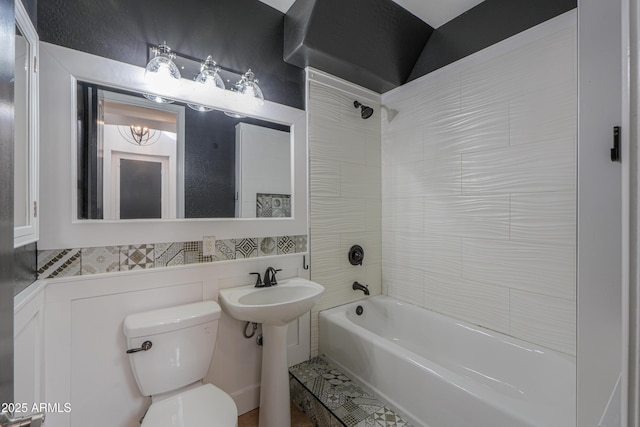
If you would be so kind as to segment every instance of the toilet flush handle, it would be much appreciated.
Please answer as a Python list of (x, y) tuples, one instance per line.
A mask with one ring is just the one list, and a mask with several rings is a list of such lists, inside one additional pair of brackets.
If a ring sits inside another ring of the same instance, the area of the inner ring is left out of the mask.
[(128, 354), (136, 353), (141, 351), (145, 351), (149, 350), (152, 346), (152, 342), (150, 341), (145, 341), (140, 348), (129, 349), (125, 352)]

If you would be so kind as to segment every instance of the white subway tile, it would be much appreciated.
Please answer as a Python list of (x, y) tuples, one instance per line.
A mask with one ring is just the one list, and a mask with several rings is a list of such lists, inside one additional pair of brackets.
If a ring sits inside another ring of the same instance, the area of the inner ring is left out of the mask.
[(319, 197), (311, 200), (310, 207), (311, 212), (310, 219), (310, 228), (313, 235), (320, 235), (324, 233), (361, 232), (367, 232), (366, 210), (367, 206), (365, 199), (333, 198), (323, 198)]
[(423, 306), (435, 311), (501, 332), (508, 333), (509, 329), (509, 290), (501, 287), (488, 285), (453, 276), (426, 273), (424, 283), (425, 289)]
[(420, 123), (414, 123), (395, 131), (390, 131), (385, 136), (385, 152), (391, 154), (390, 163), (395, 165), (412, 162), (423, 159), (423, 129)]
[(425, 198), (424, 211), (424, 228), (427, 232), (438, 233), (455, 237), (497, 239), (509, 240), (509, 195), (479, 195), (461, 195), (445, 196), (435, 195), (429, 198)]
[(391, 265), (387, 263), (383, 263), (382, 278), (384, 285), (386, 288), (389, 296), (408, 302), (415, 304), (420, 305), (424, 298), (424, 293), (423, 272), (414, 268)]
[(340, 165), (338, 162), (332, 161), (322, 158), (315, 158), (310, 163), (309, 167), (310, 181), (310, 198), (313, 199), (317, 197), (340, 197)]
[(575, 190), (576, 171), (576, 146), (575, 139), (566, 139), (534, 144), (523, 144), (502, 149), (491, 150), (462, 155), (462, 193), (497, 193), (530, 192), (570, 191)]
[(515, 98), (511, 100), (509, 112), (510, 130), (510, 145), (562, 139), (567, 140), (574, 139), (577, 134), (577, 82), (569, 82)]
[(442, 157), (437, 158), (433, 157), (425, 158), (424, 163), (424, 172), (423, 176), (424, 182), (422, 193), (424, 197), (432, 197), (435, 195), (451, 195), (460, 194), (462, 190), (462, 181), (461, 177), (462, 169), (462, 158), (459, 154), (454, 156)]
[(511, 198), (511, 214), (510, 239), (516, 241), (530, 241), (574, 247), (576, 246), (576, 191), (566, 192), (532, 193), (512, 193)]
[(380, 199), (381, 195), (381, 170), (380, 166), (367, 166), (341, 162), (340, 165), (340, 193), (341, 197), (350, 198), (361, 198)]
[(424, 126), (424, 157), (440, 157), (509, 146), (509, 105), (506, 101), (476, 107), (456, 114), (443, 115), (433, 119)]
[(530, 243), (493, 240), (471, 239), (462, 239), (462, 276), (467, 279), (509, 288), (524, 290), (567, 299), (574, 298), (576, 278), (575, 273), (575, 249), (571, 247)]
[(511, 295), (511, 325), (510, 330), (512, 335), (527, 341), (534, 342), (540, 345), (575, 356), (576, 352), (576, 302), (568, 300), (512, 290)]
[(395, 198), (389, 201), (390, 212), (389, 231), (405, 233), (422, 233), (424, 227), (423, 198), (413, 197), (415, 198)]
[(520, 94), (535, 92), (543, 88), (575, 81), (574, 59), (576, 55), (576, 45), (575, 28), (559, 31), (506, 54), (470, 68), (464, 71), (461, 76), (462, 94), (462, 107), (463, 111), (476, 105), (494, 101), (501, 101)]

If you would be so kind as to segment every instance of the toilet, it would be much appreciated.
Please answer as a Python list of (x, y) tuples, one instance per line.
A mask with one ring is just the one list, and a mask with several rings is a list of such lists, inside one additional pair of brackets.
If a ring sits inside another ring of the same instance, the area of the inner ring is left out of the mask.
[(151, 397), (151, 404), (141, 423), (141, 427), (163, 427), (167, 426), (194, 427), (237, 427), (237, 409), (233, 400), (228, 394), (211, 384), (205, 384), (201, 381), (207, 374), (215, 346), (219, 319), (221, 311), (220, 307), (215, 301), (204, 301), (129, 315), (124, 320), (124, 332), (127, 338), (127, 351), (135, 380), (142, 394)]

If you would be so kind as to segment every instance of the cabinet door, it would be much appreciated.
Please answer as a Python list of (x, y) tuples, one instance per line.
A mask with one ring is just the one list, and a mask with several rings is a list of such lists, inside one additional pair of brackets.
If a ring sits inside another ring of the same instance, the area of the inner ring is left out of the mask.
[(38, 240), (38, 208), (37, 204), (38, 196), (38, 148), (39, 140), (38, 117), (38, 83), (37, 74), (38, 36), (21, 2), (16, 0), (15, 57), (15, 69), (14, 92), (15, 105), (14, 172), (14, 248)]

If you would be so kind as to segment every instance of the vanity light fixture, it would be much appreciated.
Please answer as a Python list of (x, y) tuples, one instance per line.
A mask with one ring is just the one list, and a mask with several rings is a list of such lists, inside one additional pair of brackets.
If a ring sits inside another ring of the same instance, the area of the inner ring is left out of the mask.
[[(134, 145), (139, 146), (147, 146), (153, 144), (159, 140), (159, 134), (154, 130), (147, 128), (149, 127), (132, 124), (128, 128), (128, 133), (125, 126), (118, 126), (118, 130), (121, 136), (128, 142)], [(156, 139), (156, 135), (158, 136)]]
[[(196, 83), (202, 84), (206, 91), (210, 89), (214, 91), (225, 90), (225, 85), (223, 79), (219, 74), (220, 68), (216, 64), (211, 55), (210, 54), (202, 64), (198, 76), (194, 79)], [(189, 107), (197, 111), (205, 112), (214, 110), (212, 108), (196, 104), (188, 104)]]
[[(165, 42), (164, 42), (157, 47), (153, 49), (154, 57), (148, 63), (145, 70), (145, 78), (153, 82), (154, 86), (161, 87), (168, 85), (174, 85), (179, 84), (181, 77), (180, 71), (173, 61), (176, 56)], [(172, 103), (175, 101), (152, 94), (143, 94), (146, 98), (152, 101), (160, 103)]]
[[(149, 52), (150, 59), (145, 72), (145, 78), (150, 80), (155, 87), (163, 88), (180, 82), (182, 75), (186, 73), (188, 79), (193, 78), (195, 90), (219, 91), (220, 95), (226, 92), (225, 82), (236, 81), (228, 91), (233, 92), (243, 96), (236, 96), (236, 100), (245, 105), (251, 107), (264, 105), (264, 95), (258, 84), (258, 80), (250, 68), (245, 74), (220, 66), (209, 56), (203, 61), (197, 58), (174, 52), (163, 41), (162, 45), (150, 47)], [(170, 103), (175, 101), (157, 95), (148, 93), (143, 95), (151, 101), (162, 103)], [(214, 110), (210, 107), (198, 104), (188, 104), (189, 107), (197, 111), (205, 112)], [(238, 116), (235, 112), (228, 115)]]

